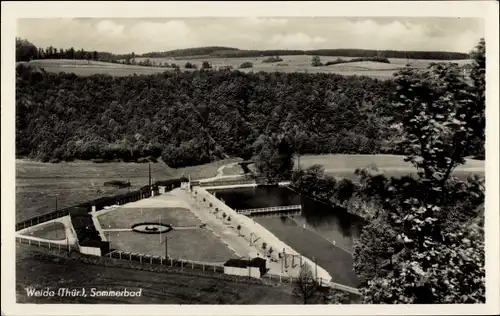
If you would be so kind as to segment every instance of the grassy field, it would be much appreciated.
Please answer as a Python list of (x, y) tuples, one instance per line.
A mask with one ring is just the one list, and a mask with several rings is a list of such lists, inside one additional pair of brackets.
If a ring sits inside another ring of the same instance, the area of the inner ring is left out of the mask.
[(64, 224), (57, 222), (53, 222), (49, 223), (43, 224), (33, 227), (24, 233), (24, 235), (52, 240), (62, 240), (66, 239), (66, 233)]
[[(128, 192), (129, 188), (118, 189), (113, 187), (105, 187), (104, 182), (112, 180), (121, 180), (130, 181), (132, 186), (130, 191), (148, 184), (148, 164), (132, 163), (102, 163), (82, 162), (60, 163), (56, 164), (36, 162), (27, 160), (16, 160), (16, 222), (21, 221), (39, 215), (55, 211), (56, 205), (56, 194), (59, 209), (82, 203), (95, 198)], [(162, 180), (191, 175), (192, 179), (206, 178), (215, 176), (220, 166), (239, 159), (229, 159), (222, 161), (209, 163), (204, 165), (173, 169), (160, 162), (151, 164), (152, 176), (154, 180)]]
[[(182, 71), (193, 71), (183, 67), (188, 61), (194, 64), (200, 69), (203, 61), (208, 61), (213, 67), (228, 66), (238, 69), (241, 64), (248, 61), (253, 63), (253, 68), (241, 69), (241, 71), (248, 72), (256, 72), (260, 71), (269, 72), (285, 72), (334, 73), (344, 75), (349, 75), (368, 76), (381, 79), (387, 79), (392, 77), (395, 71), (403, 67), (409, 62), (412, 67), (420, 69), (426, 68), (432, 62), (443, 62), (435, 60), (420, 60), (395, 58), (389, 59), (391, 64), (372, 62), (357, 62), (340, 64), (320, 67), (312, 67), (311, 62), (312, 56), (304, 55), (294, 55), (290, 56), (281, 56), (283, 62), (271, 63), (265, 63), (261, 62), (268, 57), (242, 58), (219, 58), (201, 57), (173, 58), (136, 58), (136, 63), (148, 59), (154, 64), (165, 63), (178, 65)], [(174, 70), (170, 68), (150, 67), (116, 64), (92, 61), (88, 62), (83, 60), (33, 60), (31, 63), (42, 67), (51, 72), (68, 72), (84, 76), (100, 73), (114, 76), (141, 75), (160, 73)], [(321, 60), (324, 64), (329, 61), (333, 61), (340, 57), (345, 60), (350, 60), (352, 57), (338, 56), (321, 56)], [(449, 61), (463, 65), (470, 62), (470, 60)]]
[[(403, 156), (393, 155), (347, 155), (331, 154), (329, 155), (315, 155), (301, 156), (300, 161), (301, 168), (307, 168), (313, 165), (318, 164), (323, 165), (326, 173), (339, 177), (354, 179), (358, 178), (354, 174), (355, 169), (367, 167), (371, 165), (375, 165), (381, 171), (388, 176), (398, 177), (409, 174), (415, 174), (416, 170), (409, 162), (405, 162)], [(465, 165), (457, 167), (453, 175), (463, 179), (472, 174), (476, 174), (484, 177), (485, 167), (484, 161), (468, 159)]]
[[(174, 230), (162, 235), (156, 234), (143, 234), (131, 231), (106, 231), (105, 233), (111, 243), (111, 247), (118, 250), (160, 256), (165, 256), (165, 237), (168, 237), (168, 256), (175, 258), (209, 262), (223, 262), (230, 258), (236, 258), (235, 254), (217, 237), (211, 232), (199, 227), (202, 222), (191, 212), (187, 209), (181, 208), (126, 208), (114, 210), (98, 216), (102, 229), (129, 229), (134, 224), (144, 222), (156, 222), (161, 219), (161, 223), (173, 225)], [(182, 230), (182, 227), (189, 227), (189, 229)], [(175, 227), (181, 228), (177, 231)]]
[(231, 258), (237, 258), (237, 256), (230, 250), (211, 232), (205, 229), (199, 228), (198, 229), (180, 230), (173, 230), (160, 236), (159, 234), (143, 234), (135, 232), (107, 232), (112, 248), (123, 251), (147, 254), (158, 256), (165, 256), (165, 249), (164, 238), (168, 237), (168, 256), (178, 259), (183, 259), (207, 262), (224, 262)]
[(103, 229), (114, 228), (129, 228), (134, 224), (142, 222), (157, 222), (161, 217), (161, 223), (171, 225), (175, 227), (180, 226), (199, 226), (201, 222), (194, 214), (187, 209), (179, 208), (119, 208), (98, 216), (98, 219)]
[[(24, 245), (16, 245), (16, 295), (18, 303), (45, 304), (67, 304), (71, 303), (92, 304), (293, 304), (298, 302), (292, 297), (289, 287), (272, 287), (261, 285), (250, 285), (243, 283), (237, 283), (207, 276), (196, 276), (180, 273), (159, 273), (122, 268), (85, 264), (71, 258), (67, 258), (63, 255), (58, 255), (45, 249)], [(94, 297), (47, 297), (41, 298), (27, 297), (25, 289), (29, 287), (57, 289), (62, 287), (79, 289), (86, 288), (89, 292), (91, 287), (100, 290), (121, 290), (125, 287), (130, 291), (143, 289), (142, 296), (136, 298), (102, 297), (98, 299)]]

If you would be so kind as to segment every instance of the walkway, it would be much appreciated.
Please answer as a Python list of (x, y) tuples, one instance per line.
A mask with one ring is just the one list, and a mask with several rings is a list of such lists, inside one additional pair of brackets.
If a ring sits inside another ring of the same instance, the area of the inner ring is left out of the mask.
[(302, 206), (300, 204), (298, 205), (278, 206), (274, 207), (257, 208), (249, 209), (245, 209), (235, 210), (240, 214), (247, 215), (251, 215), (254, 213), (271, 213), (280, 212), (288, 210), (301, 210)]
[[(265, 251), (260, 248), (260, 244), (255, 243), (251, 245), (243, 236), (247, 237), (251, 235), (251, 232), (243, 227), (238, 233), (234, 223), (229, 222), (222, 220), (222, 214), (217, 214), (211, 213), (208, 207), (203, 205), (203, 202), (197, 200), (190, 194), (192, 193), (179, 189), (174, 189), (171, 193), (176, 195), (188, 202), (189, 208), (201, 221), (207, 225), (206, 228), (210, 230), (226, 244), (228, 248), (234, 251), (240, 258), (253, 258), (258, 256), (262, 257), (266, 256)], [(268, 261), (267, 267), (271, 270), (267, 272), (269, 273), (277, 275), (288, 276), (290, 275), (284, 270), (282, 273), (281, 262), (276, 262)], [(296, 274), (294, 272), (292, 276)]]

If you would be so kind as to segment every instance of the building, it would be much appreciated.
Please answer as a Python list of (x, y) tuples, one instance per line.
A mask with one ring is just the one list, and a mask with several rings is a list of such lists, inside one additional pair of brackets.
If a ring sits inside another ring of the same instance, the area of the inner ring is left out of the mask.
[(254, 258), (250, 260), (238, 259), (229, 259), (224, 265), (224, 273), (230, 275), (246, 276), (256, 278), (261, 278), (262, 275), (266, 273), (266, 259), (262, 258)]

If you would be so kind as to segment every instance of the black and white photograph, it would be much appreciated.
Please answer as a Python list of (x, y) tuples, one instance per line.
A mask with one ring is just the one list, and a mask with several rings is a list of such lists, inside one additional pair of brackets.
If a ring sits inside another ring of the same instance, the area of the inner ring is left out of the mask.
[[(1, 312), (6, 315), (141, 314), (169, 315), (175, 313), (218, 314), (369, 314), (375, 312), (413, 314), (407, 306), (420, 306), (418, 314), (441, 313), (438, 308), (454, 308), (458, 314), (499, 313), (498, 101), (498, 1), (389, 2), (205, 2), (129, 2), (31, 3), (2, 3), (2, 293), (2, 301), (12, 298)], [(103, 311), (103, 305), (124, 306)], [(430, 10), (414, 11), (428, 5)]]

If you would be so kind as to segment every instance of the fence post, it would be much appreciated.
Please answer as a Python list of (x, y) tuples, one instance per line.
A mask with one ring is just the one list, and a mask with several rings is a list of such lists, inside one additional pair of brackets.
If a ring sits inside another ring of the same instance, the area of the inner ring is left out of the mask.
[(183, 269), (183, 261), (181, 259), (180, 263), (181, 261), (181, 269)]
[[(28, 239), (28, 244), (31, 245), (31, 239)], [(22, 243), (22, 242), (21, 241), (21, 243)]]
[(129, 261), (131, 261), (131, 257), (132, 253), (130, 253), (129, 256)]
[(38, 242), (38, 247), (41, 247), (41, 244), (39, 239)]
[(282, 282), (282, 278), (280, 273), (279, 278), (280, 285)]
[(140, 263), (142, 263), (142, 255), (143, 254), (139, 255), (140, 259)]
[(150, 264), (152, 264), (152, 256), (150, 256)]
[(160, 265), (162, 265), (162, 257), (160, 257)]
[(191, 262), (192, 269), (194, 269), (194, 262)]
[(173, 259), (172, 258), (170, 259), (171, 267), (173, 267)]
[(213, 269), (215, 273), (216, 271), (216, 266), (214, 264)]
[(122, 259), (121, 254), (122, 256), (122, 252), (120, 250), (119, 255), (119, 259)]

